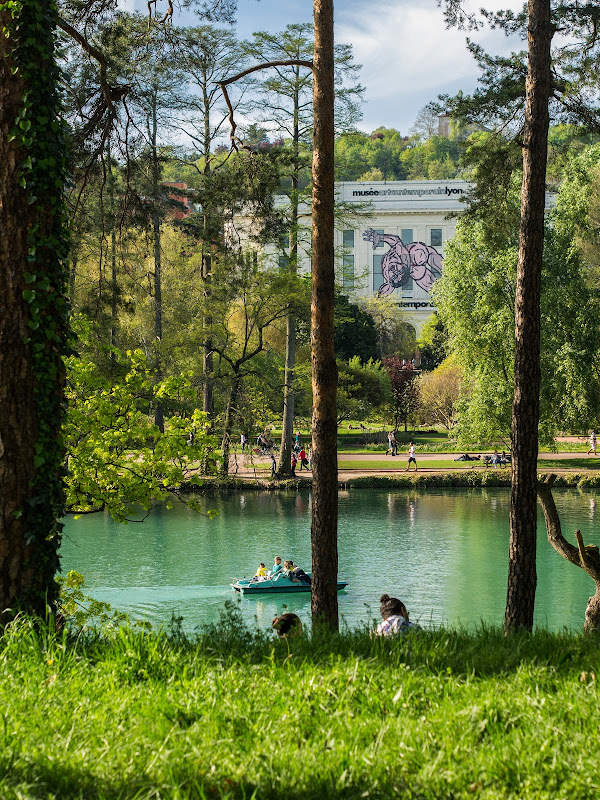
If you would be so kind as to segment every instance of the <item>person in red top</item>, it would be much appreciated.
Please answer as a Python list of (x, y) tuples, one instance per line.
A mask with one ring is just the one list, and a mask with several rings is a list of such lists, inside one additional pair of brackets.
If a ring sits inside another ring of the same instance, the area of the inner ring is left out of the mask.
[(309, 463), (306, 452), (305, 451), (302, 447), (298, 455), (298, 456), (300, 463), (300, 471), (302, 471), (302, 467), (305, 466), (308, 471), (309, 467)]

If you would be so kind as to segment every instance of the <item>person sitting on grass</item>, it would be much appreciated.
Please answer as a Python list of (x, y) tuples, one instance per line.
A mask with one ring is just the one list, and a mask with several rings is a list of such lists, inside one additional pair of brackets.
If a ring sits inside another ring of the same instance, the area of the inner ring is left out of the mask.
[(285, 613), (277, 617), (275, 617), (272, 622), (272, 626), (277, 632), (280, 639), (293, 638), (298, 637), (302, 635), (302, 623), (299, 617), (293, 613)]
[(409, 614), (403, 602), (384, 593), (380, 598), (380, 611), (382, 618), (382, 622), (377, 626), (376, 635), (389, 636), (406, 633), (410, 629), (417, 630), (421, 629), (418, 625), (409, 621)]

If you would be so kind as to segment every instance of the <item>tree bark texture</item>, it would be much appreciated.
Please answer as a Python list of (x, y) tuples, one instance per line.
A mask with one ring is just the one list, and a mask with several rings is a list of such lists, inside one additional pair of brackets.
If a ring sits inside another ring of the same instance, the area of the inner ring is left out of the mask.
[[(295, 391), (294, 387), (296, 352), (296, 318), (294, 312), (289, 311), (286, 322), (286, 351), (284, 396), (280, 455), (277, 472), (281, 475), (291, 474), (291, 461), (295, 407)], [(300, 170), (299, 147), (300, 138), (299, 121), (299, 84), (300, 66), (294, 68), (295, 82), (293, 97), (292, 177), (292, 185), (290, 199), (290, 226), (289, 269), (296, 273), (298, 264), (298, 230), (299, 208), (299, 174)]]
[(312, 207), (313, 245), (311, 319), (311, 347), (313, 402), (312, 432), (313, 454), (313, 486), (311, 535), (312, 551), (312, 615), (314, 624), (327, 626), (333, 630), (338, 630), (337, 576), (338, 566), (337, 535), (338, 498), (337, 471), (337, 417), (336, 408), (337, 372), (334, 349), (334, 75), (333, 0), (314, 0), (314, 64), (313, 93), (314, 117), (312, 179), (313, 183)]
[(505, 630), (532, 629), (536, 586), (537, 468), (540, 377), (540, 290), (544, 229), (545, 185), (549, 118), (548, 104), (550, 93), (550, 45), (552, 36), (549, 0), (529, 0), (528, 65), (523, 153), (523, 175), (515, 308), (515, 339), (514, 392), (511, 445), (512, 451), (512, 476), (509, 559)]
[[(155, 92), (153, 99), (151, 139), (152, 155), (152, 166), (154, 205), (152, 221), (153, 233), (154, 268), (154, 300), (155, 322), (154, 327), (155, 351), (155, 364), (157, 381), (162, 380), (162, 361), (161, 357), (162, 335), (162, 258), (161, 225), (161, 212), (159, 207), (162, 191), (160, 182), (161, 170), (158, 151), (157, 136), (158, 125), (157, 112), (157, 100)], [(155, 417), (154, 422), (162, 434), (164, 432), (164, 410), (161, 402), (157, 401), (155, 409)]]
[(239, 370), (233, 373), (228, 402), (225, 413), (224, 426), (222, 444), (222, 451), (221, 474), (225, 477), (229, 471), (230, 449), (231, 435), (234, 421), (236, 414), (238, 399), (242, 383), (242, 379)]
[(294, 385), (296, 340), (296, 320), (295, 315), (291, 311), (286, 318), (286, 352), (283, 409), (281, 445), (278, 467), (278, 473), (282, 475), (291, 473), (291, 460), (295, 403)]
[[(58, 588), (54, 576), (59, 567), (58, 550), (61, 536), (63, 511), (62, 466), (64, 458), (60, 432), (64, 410), (64, 370), (62, 358), (66, 336), (66, 293), (68, 274), (63, 198), (65, 141), (58, 119), (57, 71), (54, 60), (54, 30), (56, 18), (55, 4), (33, 0), (14, 12), (0, 10), (0, 626), (22, 609), (42, 615), (56, 602)], [(55, 163), (41, 169), (35, 165), (51, 156)]]
[[(597, 548), (586, 548), (583, 542), (580, 531), (576, 531), (575, 535), (578, 543), (577, 548), (569, 543), (562, 534), (560, 520), (552, 493), (552, 487), (556, 476), (551, 474), (546, 480), (540, 480), (538, 487), (538, 495), (545, 517), (548, 541), (559, 554), (571, 563), (583, 569), (594, 580), (596, 588), (595, 594), (589, 598), (585, 614), (584, 633), (593, 633), (600, 630), (600, 556)], [(560, 598), (556, 598), (559, 603)]]

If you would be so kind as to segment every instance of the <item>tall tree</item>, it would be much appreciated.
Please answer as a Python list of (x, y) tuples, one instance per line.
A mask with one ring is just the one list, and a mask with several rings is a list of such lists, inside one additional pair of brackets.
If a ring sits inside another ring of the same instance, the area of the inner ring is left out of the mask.
[(418, 374), (415, 370), (412, 362), (403, 361), (397, 356), (382, 359), (383, 365), (390, 379), (392, 390), (392, 409), (394, 420), (394, 428), (397, 429), (402, 421), (406, 432), (408, 428), (408, 419), (417, 410), (419, 403), (419, 384), (417, 380)]
[[(260, 111), (260, 121), (282, 133), (288, 142), (288, 149), (285, 160), (285, 178), (289, 180), (290, 204), (283, 260), (287, 269), (293, 274), (297, 273), (299, 249), (302, 245), (302, 233), (299, 226), (299, 208), (307, 179), (306, 168), (310, 161), (310, 134), (313, 124), (313, 79), (310, 61), (313, 50), (313, 28), (309, 23), (288, 25), (281, 33), (273, 34), (264, 31), (253, 34), (253, 40), (245, 43), (246, 52), (259, 62), (277, 62), (281, 63), (262, 81), (257, 107)], [(359, 66), (354, 63), (351, 46), (337, 43), (334, 47), (335, 75), (334, 89), (335, 96), (336, 124), (340, 130), (352, 129), (360, 117), (359, 102), (363, 89), (356, 81)], [(286, 352), (282, 430), (279, 472), (289, 474), (291, 457), (295, 407), (295, 391), (294, 380), (297, 319), (291, 308), (286, 320)], [(286, 67), (280, 62), (288, 62)]]
[(64, 130), (61, 121), (55, 46), (56, 4), (47, 0), (30, 0), (25, 3), (0, 4), (0, 231), (0, 461), (0, 623), (8, 621), (21, 608), (41, 614), (55, 605), (58, 589), (54, 576), (59, 566), (58, 551), (61, 537), (64, 496), (62, 484), (63, 452), (60, 429), (64, 414), (65, 373), (62, 358), (67, 345), (66, 263), (67, 245), (63, 190), (67, 177)]
[(537, 493), (537, 468), (540, 379), (540, 309), (541, 273), (544, 238), (545, 186), (549, 121), (548, 105), (551, 91), (551, 69), (550, 46), (553, 33), (550, 20), (550, 0), (528, 0), (528, 64), (523, 145), (523, 175), (515, 305), (515, 336), (514, 391), (511, 436), (512, 470), (509, 559), (505, 624), (507, 630), (532, 629), (536, 586)]
[[(536, 583), (536, 463), (537, 459), (540, 377), (540, 282), (543, 241), (546, 171), (550, 106), (559, 118), (582, 119), (586, 125), (598, 129), (600, 110), (589, 101), (595, 94), (594, 66), (598, 59), (598, 10), (595, 3), (562, 2), (551, 8), (550, 0), (529, 0), (527, 7), (517, 14), (511, 11), (483, 12), (491, 23), (507, 32), (527, 35), (528, 51), (494, 59), (472, 42), (469, 47), (483, 70), (482, 87), (471, 97), (458, 96), (445, 104), (463, 120), (478, 120), (485, 110), (488, 120), (505, 121), (523, 118), (523, 124), (517, 135), (522, 145), (523, 169), (515, 315), (514, 392), (511, 437), (513, 451), (508, 585), (505, 624), (507, 630), (532, 629)], [(449, 22), (472, 22), (463, 11), (460, 0), (445, 0), (446, 15)], [(552, 61), (551, 40), (556, 29), (573, 39), (567, 46), (557, 49)]]
[(313, 394), (312, 442), (313, 448), (313, 496), (311, 533), (312, 555), (312, 584), (311, 605), (313, 620), (317, 625), (325, 625), (336, 631), (338, 627), (337, 576), (338, 570), (337, 526), (338, 518), (337, 445), (337, 411), (336, 406), (337, 372), (334, 349), (334, 311), (335, 295), (334, 250), (334, 67), (333, 0), (314, 0), (314, 71), (313, 94), (314, 122), (312, 176), (313, 259), (311, 317), (311, 351)]
[[(193, 162), (199, 174), (200, 183), (199, 192), (202, 208), (202, 220), (201, 243), (202, 252), (201, 273), (207, 310), (210, 306), (213, 248), (219, 238), (222, 225), (222, 215), (215, 205), (211, 185), (211, 174), (215, 166), (222, 166), (223, 160), (216, 159), (212, 152), (215, 141), (219, 136), (228, 117), (228, 110), (220, 105), (222, 97), (217, 79), (237, 71), (244, 65), (244, 53), (234, 34), (228, 29), (206, 25), (198, 27), (180, 29), (173, 32), (173, 54), (178, 60), (180, 67), (188, 82), (188, 90), (181, 105), (181, 130), (192, 140), (194, 157)], [(203, 408), (212, 421), (214, 412), (213, 347), (210, 336), (202, 343), (203, 357)], [(213, 323), (209, 315), (204, 321), (204, 329), (209, 332)], [(242, 96), (247, 83), (242, 81), (238, 95)], [(235, 107), (240, 111), (244, 111), (244, 106), (239, 99)]]

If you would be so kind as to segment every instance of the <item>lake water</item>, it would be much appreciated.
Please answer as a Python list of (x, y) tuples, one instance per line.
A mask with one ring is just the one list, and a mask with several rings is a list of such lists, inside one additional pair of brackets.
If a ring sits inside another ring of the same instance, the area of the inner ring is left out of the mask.
[[(290, 559), (310, 570), (310, 493), (252, 492), (206, 499), (206, 506), (220, 513), (212, 520), (180, 505), (171, 510), (156, 508), (144, 522), (118, 525), (102, 514), (67, 519), (62, 551), (63, 572), (73, 569), (84, 573), (89, 593), (138, 619), (146, 619), (157, 625), (167, 624), (173, 614), (184, 616), (183, 627), (190, 632), (216, 619), (226, 600), (238, 597), (228, 585), (234, 578), (253, 575), (261, 560), (270, 568), (275, 554)], [(424, 625), (493, 623), (502, 624), (505, 604), (509, 530), (509, 491), (493, 489), (408, 491), (359, 490), (340, 493), (339, 524), (339, 575), (348, 582), (348, 589), (338, 595), (341, 620), (351, 628), (378, 617), (378, 598), (383, 592), (402, 598), (414, 619)], [(594, 584), (583, 571), (565, 561), (548, 545), (541, 508), (538, 523), (538, 586), (536, 600), (536, 625), (553, 630), (565, 627), (581, 631), (587, 599), (593, 592)], [(600, 495), (572, 490), (555, 491), (564, 534), (574, 543), (573, 531), (580, 527), (586, 543), (600, 544)], [(311, 619), (309, 594), (241, 599), (241, 609), (248, 622), (269, 628), (272, 617), (286, 609), (294, 611), (307, 623)]]

